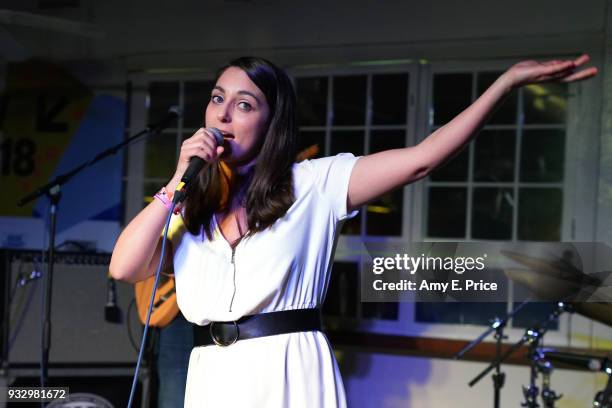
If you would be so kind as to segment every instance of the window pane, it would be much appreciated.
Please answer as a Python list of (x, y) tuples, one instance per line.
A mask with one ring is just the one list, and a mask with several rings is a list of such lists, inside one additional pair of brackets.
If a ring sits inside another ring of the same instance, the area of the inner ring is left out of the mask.
[(416, 322), (431, 323), (464, 324), (470, 324), (489, 325), (491, 319), (498, 317), (502, 317), (506, 315), (506, 302), (489, 302), (485, 303), (477, 302), (455, 302), (451, 303), (421, 302), (417, 302), (415, 309), (415, 318)]
[(561, 237), (562, 193), (561, 188), (521, 188), (519, 191), (519, 205), (518, 240), (551, 241), (560, 241)]
[(360, 156), (364, 154), (364, 131), (333, 131), (331, 135), (331, 150), (330, 155), (335, 155), (339, 153), (346, 152), (352, 153), (356, 156)]
[(333, 108), (334, 106), (333, 121), (333, 125), (365, 125), (366, 91), (366, 76), (348, 76), (346, 77), (334, 77), (333, 96)]
[(176, 144), (176, 137), (174, 133), (162, 133), (150, 135), (146, 142), (145, 155), (145, 165), (144, 178), (155, 178), (170, 179), (173, 175), (176, 168), (177, 151)]
[(523, 88), (524, 102), (524, 119), (526, 124), (561, 124), (565, 123), (567, 106), (567, 84), (537, 84), (533, 85), (529, 85)]
[[(399, 189), (380, 198), (367, 205), (366, 232), (369, 235), (398, 236), (402, 234), (403, 196), (403, 189)], [(374, 153), (386, 150), (405, 147), (405, 130), (389, 130), (379, 131), (372, 131), (370, 135), (370, 153)]]
[(322, 126), (326, 125), (327, 100), (328, 86), (328, 81), (326, 77), (320, 77), (318, 78), (298, 78), (296, 82), (299, 122), (299, 126)]
[(214, 81), (194, 81), (184, 83), (184, 104), (183, 127), (197, 129), (203, 126), (205, 113), (206, 108), (210, 99), (212, 89), (214, 85)]
[[(514, 124), (517, 122), (516, 117), (517, 109), (518, 93), (515, 89), (506, 97), (502, 105), (498, 108), (487, 122), (489, 124)], [(482, 73), (478, 73), (477, 80), (477, 94), (481, 95), (503, 72), (484, 72)]]
[(465, 238), (466, 232), (466, 215), (467, 195), (466, 188), (458, 187), (429, 187), (428, 203), (427, 236), (432, 237)]
[(375, 201), (367, 205), (366, 232), (369, 235), (394, 236), (400, 236), (402, 232), (403, 189), (400, 189), (386, 194)]
[[(175, 106), (179, 106), (179, 86), (178, 82), (151, 82), (149, 85), (149, 96), (148, 119), (148, 123), (152, 124), (161, 121), (166, 115), (170, 107)], [(176, 127), (175, 123), (171, 126)]]
[(523, 182), (559, 182), (563, 180), (565, 151), (565, 130), (557, 129), (541, 129), (537, 130), (525, 130), (523, 135), (521, 147), (521, 156), (520, 179)]
[(370, 146), (369, 153), (375, 153), (387, 150), (401, 148), (406, 146), (406, 134), (405, 130), (373, 130), (370, 134)]
[(512, 238), (512, 228), (513, 206), (514, 201), (512, 189), (502, 188), (475, 188), (473, 192), (472, 225), (472, 238), (481, 239), (493, 239), (508, 240)]
[(372, 78), (372, 88), (373, 110), (372, 123), (376, 125), (406, 124), (407, 106), (408, 74), (389, 74), (387, 75), (374, 75)]
[(298, 161), (317, 158), (325, 156), (325, 131), (300, 131), (298, 138), (298, 150), (297, 148), (298, 155), (296, 159)]
[[(153, 196), (159, 191), (164, 184), (159, 182), (144, 182), (143, 185), (143, 195), (144, 193), (143, 202), (143, 208), (145, 207), (153, 200)], [(169, 176), (168, 179), (170, 178)]]
[(398, 320), (399, 310), (397, 302), (362, 302), (362, 318), (371, 319), (394, 320)]
[(341, 235), (361, 235), (361, 226), (362, 208), (361, 211), (354, 217), (344, 222), (344, 223), (341, 229)]
[(468, 73), (460, 73), (456, 74), (438, 74), (434, 75), (433, 90), (433, 98), (434, 120), (434, 125), (443, 125), (449, 121), (463, 110), (468, 107), (472, 99), (472, 74)]
[[(190, 132), (187, 132), (183, 133), (181, 143), (187, 139), (193, 136), (194, 132), (188, 131)], [(177, 155), (180, 154), (180, 146), (179, 148), (179, 152), (178, 150)], [(178, 157), (177, 158), (178, 160)]]
[(323, 306), (323, 314), (327, 315), (349, 317), (357, 318), (357, 309), (359, 289), (358, 284), (358, 279), (359, 275), (358, 268), (358, 264), (353, 262), (334, 262), (327, 294), (325, 302)]
[(469, 152), (469, 147), (465, 147), (459, 154), (430, 174), (430, 180), (435, 181), (467, 181), (468, 174)]
[(475, 151), (474, 174), (475, 181), (499, 182), (510, 182), (514, 180), (515, 145), (516, 135), (514, 130), (483, 130), (475, 141)]
[[(544, 302), (533, 302), (528, 304), (527, 304), (520, 310), (516, 313), (512, 319), (512, 327), (521, 328), (528, 328), (541, 327), (543, 322), (545, 322), (550, 314), (556, 306), (556, 303)], [(551, 330), (558, 330), (558, 319), (546, 325)], [(521, 302), (513, 302), (513, 308), (516, 308)], [(528, 292), (523, 295), (523, 299), (528, 297)], [(517, 284), (514, 291), (518, 290)]]

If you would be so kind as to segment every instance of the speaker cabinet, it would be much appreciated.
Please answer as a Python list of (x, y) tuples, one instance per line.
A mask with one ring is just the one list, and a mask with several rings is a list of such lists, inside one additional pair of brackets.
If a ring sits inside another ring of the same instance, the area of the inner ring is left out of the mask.
[[(123, 317), (121, 324), (105, 321), (105, 310), (108, 294), (108, 267), (110, 260), (110, 254), (56, 253), (52, 286), (50, 367), (54, 364), (74, 364), (121, 363), (133, 365), (137, 358), (137, 348), (140, 344), (142, 330), (133, 303), (133, 288), (131, 284), (116, 281), (116, 303)], [(32, 280), (23, 287), (15, 287), (18, 279), (31, 276), (33, 272), (43, 272), (40, 252), (4, 250), (2, 265), (5, 288), (4, 292), (10, 299), (9, 313), (2, 314), (9, 317), (9, 327), (7, 339), (9, 365), (39, 364), (41, 356), (41, 331), (43, 315), (42, 298), (45, 281), (41, 278)], [(6, 298), (3, 306), (9, 304)]]

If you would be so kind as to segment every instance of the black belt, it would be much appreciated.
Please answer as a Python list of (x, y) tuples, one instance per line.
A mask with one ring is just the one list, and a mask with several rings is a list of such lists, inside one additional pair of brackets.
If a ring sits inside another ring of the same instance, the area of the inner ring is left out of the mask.
[(220, 346), (228, 346), (239, 340), (296, 332), (309, 331), (322, 331), (320, 309), (297, 309), (292, 310), (264, 313), (253, 315), (245, 316), (236, 321), (224, 322), (212, 322), (204, 326), (194, 325), (194, 347), (216, 344)]

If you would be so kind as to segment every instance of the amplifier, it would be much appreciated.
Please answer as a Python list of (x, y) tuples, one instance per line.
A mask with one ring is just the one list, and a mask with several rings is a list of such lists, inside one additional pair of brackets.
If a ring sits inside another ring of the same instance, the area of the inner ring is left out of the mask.
[[(140, 344), (142, 331), (133, 302), (133, 285), (116, 281), (116, 303), (120, 310), (123, 318), (121, 323), (113, 323), (105, 321), (105, 309), (108, 293), (108, 267), (111, 254), (64, 253), (58, 252), (55, 260), (52, 287), (50, 364), (109, 363), (134, 364), (137, 358), (137, 348)], [(41, 278), (35, 278), (37, 272), (43, 272), (42, 252), (4, 250), (0, 264), (5, 296), (11, 299), (9, 313), (2, 314), (9, 317), (8, 344), (8, 360), (10, 365), (39, 364), (41, 357), (41, 329), (43, 316), (42, 297), (45, 281)], [(16, 283), (24, 278), (31, 281), (19, 288)], [(6, 305), (10, 302), (6, 298), (2, 305)]]

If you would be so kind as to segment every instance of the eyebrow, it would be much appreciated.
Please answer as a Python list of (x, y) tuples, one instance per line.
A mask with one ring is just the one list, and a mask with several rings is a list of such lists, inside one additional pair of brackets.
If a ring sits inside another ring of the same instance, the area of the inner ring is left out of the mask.
[[(239, 90), (237, 93), (237, 94), (242, 95), (246, 95), (250, 96), (255, 99), (258, 103), (260, 102), (258, 97), (254, 94), (248, 91), (244, 90)], [(216, 85), (213, 89), (216, 89), (224, 93), (225, 93), (225, 90), (220, 86)]]

